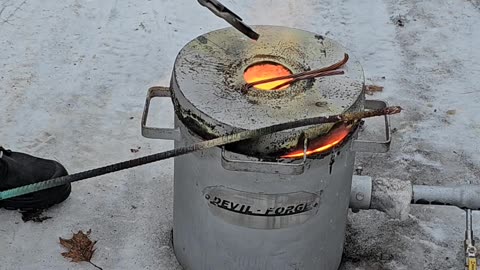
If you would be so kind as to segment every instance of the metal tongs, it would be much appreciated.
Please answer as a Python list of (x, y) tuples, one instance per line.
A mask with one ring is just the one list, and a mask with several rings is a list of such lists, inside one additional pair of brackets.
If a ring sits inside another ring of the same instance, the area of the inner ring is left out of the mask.
[(197, 0), (202, 6), (206, 7), (216, 15), (221, 18), (222, 18), (235, 28), (250, 38), (256, 41), (259, 37), (259, 34), (257, 33), (251, 28), (248, 25), (244, 24), (242, 19), (237, 15), (219, 2), (215, 0)]

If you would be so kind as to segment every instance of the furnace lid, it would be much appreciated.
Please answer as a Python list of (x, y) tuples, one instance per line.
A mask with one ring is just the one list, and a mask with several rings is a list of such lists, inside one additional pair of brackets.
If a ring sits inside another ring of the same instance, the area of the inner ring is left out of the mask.
[[(260, 35), (259, 41), (252, 41), (231, 27), (218, 30), (201, 35), (187, 44), (179, 53), (175, 62), (171, 83), (172, 95), (177, 115), (187, 126), (206, 139), (249, 129), (254, 129), (304, 118), (337, 114), (348, 111), (363, 111), (363, 99), (364, 75), (360, 64), (352, 55), (343, 69), (346, 74), (306, 81), (298, 82), (284, 90), (270, 91), (252, 89), (246, 94), (241, 91), (245, 84), (243, 73), (252, 64), (264, 61), (279, 63), (294, 73), (325, 67), (341, 60), (347, 52), (340, 44), (328, 38), (307, 31), (277, 26), (253, 26)], [(315, 132), (317, 136), (329, 129), (332, 125), (324, 125), (322, 130), (317, 127)], [(284, 148), (296, 141), (285, 138), (280, 141)], [(274, 139), (279, 143), (278, 133)]]

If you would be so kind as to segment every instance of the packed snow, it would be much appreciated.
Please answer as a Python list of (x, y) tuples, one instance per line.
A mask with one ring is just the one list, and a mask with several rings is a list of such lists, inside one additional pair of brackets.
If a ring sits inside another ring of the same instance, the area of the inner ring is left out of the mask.
[[(140, 121), (147, 89), (155, 85), (168, 85), (176, 54), (185, 44), (199, 35), (229, 25), (193, 0), (58, 1), (0, 0), (0, 146), (58, 160), (72, 173), (172, 148), (173, 142), (145, 139), (140, 135)], [(385, 100), (406, 109), (400, 115), (392, 116), (393, 142), (389, 154), (358, 154), (357, 165), (363, 167), (363, 174), (375, 177), (393, 177), (411, 181), (416, 184), (449, 185), (464, 183), (480, 184), (480, 26), (480, 2), (476, 0), (384, 0), (359, 1), (311, 0), (222, 0), (223, 4), (241, 16), (246, 23), (288, 26), (315, 32), (339, 41), (362, 63), (368, 83), (384, 86), (384, 90), (367, 98)], [(70, 262), (59, 254), (65, 250), (58, 244), (58, 237), (68, 238), (75, 231), (92, 229), (92, 238), (99, 241), (92, 261), (106, 269), (181, 269), (171, 248), (173, 159), (76, 183), (70, 198), (44, 213), (52, 218), (41, 223), (23, 222), (19, 212), (0, 210), (0, 269), (94, 269), (90, 264)], [(350, 270), (371, 269), (463, 269), (464, 211), (453, 207), (413, 206), (409, 216), (405, 221), (392, 220), (383, 213), (372, 210), (349, 214), (344, 260), (341, 269)], [(170, 100), (164, 100), (155, 105), (152, 125), (173, 126), (173, 112)], [(367, 122), (361, 138), (382, 138), (382, 120), (374, 119)], [(474, 230), (480, 234), (479, 215), (474, 213)]]

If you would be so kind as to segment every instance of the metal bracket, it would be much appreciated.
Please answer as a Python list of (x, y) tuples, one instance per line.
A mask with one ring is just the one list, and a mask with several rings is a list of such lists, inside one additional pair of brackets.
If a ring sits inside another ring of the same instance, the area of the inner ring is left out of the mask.
[(169, 87), (158, 86), (154, 86), (149, 89), (147, 95), (144, 110), (142, 115), (141, 124), (141, 128), (142, 136), (148, 138), (157, 139), (174, 140), (178, 140), (180, 137), (180, 132), (178, 128), (163, 128), (149, 127), (146, 125), (150, 104), (151, 99), (155, 97), (171, 97), (170, 91)]
[[(388, 152), (390, 147), (391, 139), (391, 133), (389, 120), (389, 116), (385, 114), (385, 140), (383, 141), (358, 140), (354, 140), (352, 145), (351, 150), (357, 152), (383, 153)], [(371, 110), (382, 109), (388, 107), (388, 103), (384, 101), (376, 100), (365, 100), (365, 110)]]
[(292, 175), (299, 175), (304, 173), (307, 155), (307, 151), (308, 145), (307, 139), (305, 139), (304, 144), (304, 153), (302, 162), (297, 164), (287, 164), (279, 162), (269, 162), (246, 160), (230, 159), (224, 154), (227, 152), (224, 147), (222, 147), (221, 158), (221, 163), (223, 168), (230, 171), (252, 172), (267, 173), (275, 174)]

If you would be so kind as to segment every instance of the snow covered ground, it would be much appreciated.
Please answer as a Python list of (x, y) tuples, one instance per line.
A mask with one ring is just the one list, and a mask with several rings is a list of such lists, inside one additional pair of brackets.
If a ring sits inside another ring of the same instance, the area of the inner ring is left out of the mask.
[[(0, 143), (6, 147), (61, 161), (71, 173), (172, 148), (172, 142), (144, 139), (140, 133), (140, 119), (148, 86), (168, 84), (175, 56), (187, 42), (201, 34), (228, 25), (192, 0), (114, 0), (92, 1), (70, 0), (62, 1), (0, 0)], [(290, 26), (316, 32), (337, 40), (349, 49), (363, 64), (368, 82), (385, 86), (385, 90), (372, 96), (406, 108), (402, 115), (392, 117), (392, 127), (396, 128), (391, 151), (385, 155), (359, 154), (357, 162), (368, 176), (395, 176), (419, 184), (453, 185), (469, 181), (480, 184), (480, 13), (480, 2), (476, 0), (383, 0), (360, 1), (278, 0), (223, 0), (224, 4), (243, 17), (248, 24), (264, 24)], [(23, 222), (18, 212), (0, 210), (0, 269), (93, 269), (92, 265), (70, 263), (59, 254), (64, 251), (58, 243), (58, 237), (70, 237), (73, 231), (92, 229), (92, 238), (98, 241), (93, 261), (105, 269), (180, 269), (170, 246), (170, 232), (172, 225), (172, 160), (73, 184), (73, 192), (68, 200), (45, 213), (52, 218), (41, 223)], [(462, 269), (464, 213), (453, 207), (414, 206), (408, 221), (396, 221), (377, 211), (350, 213), (343, 269)], [(172, 110), (168, 100), (156, 105), (157, 125), (172, 125)], [(362, 136), (378, 138), (381, 134), (381, 121), (370, 120)], [(480, 215), (474, 214), (475, 229), (480, 235)]]

